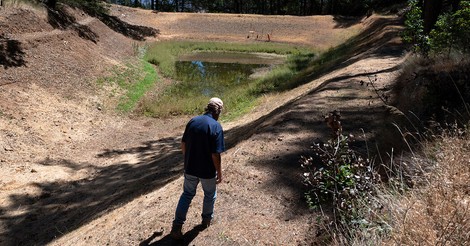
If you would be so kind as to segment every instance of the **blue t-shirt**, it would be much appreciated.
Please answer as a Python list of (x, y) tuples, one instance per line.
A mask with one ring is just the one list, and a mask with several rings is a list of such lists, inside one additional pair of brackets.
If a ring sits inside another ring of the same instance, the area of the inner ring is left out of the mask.
[(212, 158), (212, 153), (221, 153), (225, 151), (223, 130), (221, 124), (214, 119), (210, 113), (205, 113), (207, 114), (197, 116), (191, 119), (186, 126), (182, 140), (185, 144), (186, 150), (184, 159), (185, 173), (191, 175), (201, 178), (208, 179), (216, 177), (216, 170)]

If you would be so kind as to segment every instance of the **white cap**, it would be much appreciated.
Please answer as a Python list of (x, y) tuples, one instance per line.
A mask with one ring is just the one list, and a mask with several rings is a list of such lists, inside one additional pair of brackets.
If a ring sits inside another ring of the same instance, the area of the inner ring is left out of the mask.
[(220, 113), (224, 107), (223, 105), (223, 101), (220, 98), (214, 97), (210, 99), (208, 105), (207, 103), (206, 111), (210, 111), (215, 113), (220, 114)]

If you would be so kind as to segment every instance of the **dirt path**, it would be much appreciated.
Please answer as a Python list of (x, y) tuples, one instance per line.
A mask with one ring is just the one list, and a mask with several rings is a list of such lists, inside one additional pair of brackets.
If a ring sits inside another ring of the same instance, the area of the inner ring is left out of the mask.
[[(124, 56), (132, 51), (132, 42), (110, 32), (101, 24), (83, 16), (79, 21), (101, 35), (99, 44), (79, 39), (72, 33), (57, 33), (40, 22), (28, 32), (24, 32), (15, 38), (24, 48), (24, 59), (28, 66), (11, 67), (2, 71), (0, 91), (1, 96), (10, 100), (0, 100), (1, 168), (0, 245), (30, 244), (71, 245), (171, 245), (167, 236), (182, 183), (181, 155), (178, 148), (181, 134), (188, 117), (165, 119), (128, 118), (113, 114), (106, 108), (101, 95), (85, 96), (92, 91), (80, 77), (86, 71), (94, 76), (102, 72), (106, 66), (99, 63), (119, 64)], [(236, 122), (224, 123), (228, 151), (222, 155), (226, 181), (220, 187), (216, 208), (217, 222), (203, 233), (191, 229), (199, 222), (201, 194), (197, 195), (188, 215), (184, 244), (205, 245), (307, 245), (315, 240), (316, 230), (313, 219), (303, 203), (301, 191), (299, 156), (308, 153), (310, 143), (317, 139), (324, 140), (329, 133), (322, 121), (324, 113), (337, 109), (342, 110), (345, 131), (358, 135), (362, 127), (370, 138), (383, 124), (388, 110), (371, 87), (361, 86), (361, 81), (368, 81), (368, 76), (377, 76), (376, 86), (386, 93), (402, 59), (403, 51), (397, 42), (397, 21), (393, 18), (384, 18), (358, 41), (358, 49), (355, 56), (339, 65), (338, 69), (289, 92), (265, 97), (263, 105)], [(131, 23), (160, 27), (162, 39), (188, 34), (186, 38), (197, 39), (206, 35), (210, 39), (245, 40), (245, 27), (223, 34), (224, 25), (214, 26), (211, 33), (189, 32), (191, 22), (226, 23), (229, 18), (224, 15), (208, 15), (204, 17), (159, 13), (155, 19), (145, 15), (133, 16), (137, 10), (118, 10), (121, 17)], [(259, 27), (270, 21), (273, 26), (279, 26), (277, 18), (260, 19)], [(232, 16), (236, 23), (244, 19), (250, 23), (261, 18)], [(311, 19), (292, 18), (291, 25), (297, 20), (300, 26), (312, 23)], [(290, 40), (291, 34), (282, 34), (283, 28), (279, 28), (279, 40)], [(294, 42), (304, 42), (309, 33)], [(45, 65), (62, 68), (55, 72)], [(71, 86), (69, 81), (81, 81)], [(65, 86), (59, 90), (54, 88), (59, 85)], [(60, 56), (74, 58), (61, 60)], [(17, 83), (22, 79), (29, 83)], [(83, 92), (72, 89), (80, 87)], [(106, 35), (114, 37), (112, 42)]]

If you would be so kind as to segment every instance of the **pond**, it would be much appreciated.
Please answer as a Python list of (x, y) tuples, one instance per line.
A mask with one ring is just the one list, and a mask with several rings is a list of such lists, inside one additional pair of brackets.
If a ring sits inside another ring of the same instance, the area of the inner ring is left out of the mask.
[(176, 79), (182, 82), (179, 86), (186, 87), (185, 91), (191, 91), (194, 93), (201, 94), (208, 97), (224, 95), (225, 91), (248, 84), (253, 79), (267, 73), (271, 69), (275, 66), (281, 64), (285, 61), (285, 56), (260, 53), (240, 53), (218, 52), (198, 52), (181, 56), (175, 65), (176, 71)]

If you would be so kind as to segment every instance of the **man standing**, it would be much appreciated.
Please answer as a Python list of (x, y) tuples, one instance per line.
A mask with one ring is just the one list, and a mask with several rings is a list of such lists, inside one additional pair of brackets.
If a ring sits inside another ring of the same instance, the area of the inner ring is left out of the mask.
[(182, 229), (191, 202), (196, 193), (196, 189), (199, 182), (201, 182), (204, 194), (202, 213), (202, 227), (207, 228), (210, 224), (213, 217), (214, 205), (216, 198), (216, 185), (222, 181), (221, 157), (220, 154), (225, 151), (223, 130), (221, 125), (218, 121), (219, 116), (223, 108), (223, 103), (221, 99), (217, 98), (211, 98), (205, 109), (205, 113), (191, 119), (186, 126), (182, 140), (181, 147), (184, 157), (184, 189), (177, 206), (172, 228), (170, 235), (176, 239), (182, 238)]

